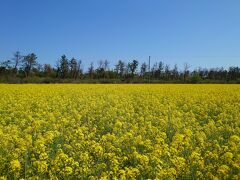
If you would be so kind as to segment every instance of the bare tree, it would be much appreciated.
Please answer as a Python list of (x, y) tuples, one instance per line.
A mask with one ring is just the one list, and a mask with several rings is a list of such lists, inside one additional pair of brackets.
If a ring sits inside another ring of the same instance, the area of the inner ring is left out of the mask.
[(165, 77), (168, 81), (170, 76), (171, 75), (170, 66), (171, 65), (166, 64), (165, 67)]
[(144, 62), (141, 66), (140, 74), (142, 77), (146, 77), (145, 76), (147, 72), (147, 64)]
[(14, 53), (14, 57), (12, 58), (14, 65), (13, 69), (15, 76), (18, 72), (18, 66), (22, 60), (23, 56), (21, 55), (19, 51), (17, 51)]
[(96, 75), (97, 73), (98, 78), (103, 78), (105, 75), (104, 62), (105, 61), (101, 60), (98, 62), (98, 66), (96, 70)]
[(178, 79), (179, 73), (178, 72), (178, 68), (177, 64), (175, 64), (173, 70), (172, 69), (173, 79), (177, 80), (175, 79)]
[(90, 79), (92, 79), (94, 74), (94, 67), (93, 62), (91, 62), (89, 67), (88, 70), (88, 74)]
[(188, 63), (184, 63), (184, 73), (183, 71), (184, 75), (184, 80), (185, 82), (188, 78), (190, 73), (189, 70), (190, 67)]
[(158, 74), (158, 64), (156, 63), (154, 63), (151, 69), (151, 75), (155, 78)]
[(108, 60), (106, 59), (104, 62), (103, 66), (105, 73), (108, 69), (109, 67), (109, 63), (110, 64)]
[(115, 70), (118, 76), (119, 75), (121, 77), (123, 77), (124, 73), (125, 63), (121, 60), (120, 59), (115, 67)]
[(44, 64), (43, 67), (43, 71), (45, 76), (48, 77), (52, 74), (53, 70), (52, 66), (49, 64)]
[(82, 62), (80, 59), (77, 64), (77, 73), (75, 77), (74, 77), (76, 80), (79, 75), (80, 77), (83, 72), (82, 66)]
[(104, 68), (103, 66), (104, 70), (104, 77), (105, 79), (108, 75), (109, 65), (110, 64), (108, 60), (106, 59), (104, 62)]

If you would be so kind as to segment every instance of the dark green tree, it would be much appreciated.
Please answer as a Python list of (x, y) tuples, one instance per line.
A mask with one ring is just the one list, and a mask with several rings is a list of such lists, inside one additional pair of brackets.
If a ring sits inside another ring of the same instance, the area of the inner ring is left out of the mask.
[(25, 77), (28, 78), (33, 67), (37, 65), (37, 60), (36, 62), (37, 58), (37, 57), (34, 53), (30, 53), (32, 54), (28, 54), (27, 56), (24, 56), (23, 61), (23, 70), (25, 74)]
[(160, 80), (163, 76), (164, 72), (164, 64), (161, 60), (158, 65), (158, 77)]
[(70, 70), (70, 74), (71, 78), (76, 79), (76, 78), (78, 74), (78, 61), (74, 58), (72, 58), (69, 63)]
[(138, 65), (138, 61), (137, 60), (133, 60), (132, 62), (128, 64), (128, 66), (132, 76), (134, 76), (134, 75), (136, 72)]
[(69, 63), (67, 57), (64, 55), (62, 55), (60, 61), (59, 60), (59, 65), (60, 77), (63, 78), (63, 79), (68, 77), (69, 69)]

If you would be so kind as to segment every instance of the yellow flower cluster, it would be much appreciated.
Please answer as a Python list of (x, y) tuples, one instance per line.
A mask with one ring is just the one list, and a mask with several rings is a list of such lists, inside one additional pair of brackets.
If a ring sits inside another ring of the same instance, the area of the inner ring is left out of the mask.
[(0, 179), (130, 179), (240, 179), (240, 85), (72, 85), (33, 85), (0, 85)]

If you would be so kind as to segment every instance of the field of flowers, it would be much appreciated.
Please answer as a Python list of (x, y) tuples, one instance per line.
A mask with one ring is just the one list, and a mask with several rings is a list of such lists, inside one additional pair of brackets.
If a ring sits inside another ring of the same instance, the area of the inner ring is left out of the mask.
[(145, 179), (240, 179), (240, 85), (68, 85), (0, 85), (0, 179), (17, 179), (21, 178), (32, 179)]

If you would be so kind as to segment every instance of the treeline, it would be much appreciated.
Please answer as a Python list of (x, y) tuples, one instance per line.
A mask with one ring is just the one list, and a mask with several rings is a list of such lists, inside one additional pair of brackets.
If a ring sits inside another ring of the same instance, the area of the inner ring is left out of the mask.
[(240, 83), (240, 67), (229, 67), (228, 69), (220, 68), (213, 68), (209, 69), (203, 68), (198, 68), (194, 70), (190, 70), (190, 66), (185, 62), (183, 70), (180, 70), (176, 64), (172, 67), (162, 61), (155, 63), (151, 66), (145, 62), (140, 64), (138, 60), (134, 60), (127, 62), (120, 60), (114, 65), (114, 68), (110, 68), (110, 62), (107, 60), (103, 60), (99, 61), (96, 67), (95, 67), (93, 62), (88, 65), (87, 69), (83, 69), (82, 61), (75, 58), (68, 59), (65, 55), (62, 55), (57, 62), (55, 66), (48, 64), (40, 64), (37, 60), (36, 54), (32, 53), (22, 56), (20, 52), (16, 52), (11, 60), (0, 61), (0, 82), (3, 83)]

